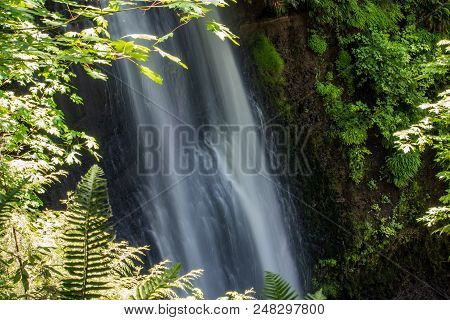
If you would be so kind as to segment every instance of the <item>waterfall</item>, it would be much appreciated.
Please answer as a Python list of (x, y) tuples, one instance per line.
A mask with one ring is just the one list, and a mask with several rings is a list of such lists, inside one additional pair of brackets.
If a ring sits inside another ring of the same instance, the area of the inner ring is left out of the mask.
[[(212, 143), (206, 136), (198, 135), (193, 151), (187, 155), (181, 149), (179, 139), (169, 134), (161, 140), (163, 150), (157, 159), (163, 168), (171, 169), (180, 158), (187, 156), (193, 164), (205, 159), (218, 168), (214, 174), (203, 174), (195, 170), (187, 175), (181, 172), (157, 172), (139, 176), (139, 183), (135, 186), (139, 203), (145, 204), (141, 214), (145, 216), (141, 228), (147, 228), (151, 239), (147, 239), (162, 258), (182, 263), (184, 270), (205, 269), (204, 275), (198, 284), (210, 299), (222, 295), (228, 290), (251, 288), (261, 289), (264, 270), (279, 273), (295, 287), (301, 289), (296, 250), (291, 242), (297, 236), (292, 234), (287, 222), (295, 214), (294, 209), (277, 189), (276, 179), (267, 174), (266, 146), (258, 130), (252, 130), (245, 140), (240, 134), (225, 134), (225, 139), (219, 143)], [(256, 106), (250, 104), (247, 93), (230, 44), (207, 32), (201, 24), (194, 23), (176, 32), (174, 37), (163, 44), (164, 50), (182, 58), (190, 68), (185, 70), (152, 54), (147, 65), (164, 77), (163, 86), (150, 82), (132, 63), (120, 63), (114, 77), (123, 84), (126, 94), (121, 107), (126, 108), (135, 122), (136, 128), (145, 128), (138, 132), (137, 148), (141, 153), (147, 127), (174, 130), (182, 125), (191, 127), (233, 125), (239, 128), (258, 127)], [(163, 35), (173, 29), (177, 22), (170, 14), (155, 11), (147, 14), (133, 12), (123, 13), (111, 19), (110, 31), (114, 39), (130, 34), (148, 34)], [(246, 159), (260, 164), (260, 174), (246, 174), (241, 168), (242, 154), (248, 154)]]

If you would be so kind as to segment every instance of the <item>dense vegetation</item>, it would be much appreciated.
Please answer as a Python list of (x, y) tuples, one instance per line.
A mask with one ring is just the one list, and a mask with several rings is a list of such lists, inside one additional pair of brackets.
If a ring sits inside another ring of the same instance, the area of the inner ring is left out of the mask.
[[(308, 38), (306, 45), (317, 56), (315, 89), (321, 103), (314, 110), (315, 114), (323, 112), (328, 120), (320, 133), (315, 132), (310, 148), (310, 160), (318, 162), (313, 182), (308, 183), (316, 195), (308, 195), (310, 202), (323, 202), (319, 207), (327, 219), (317, 217), (317, 212), (306, 214), (305, 222), (311, 241), (323, 249), (311, 254), (317, 259), (314, 275), (314, 285), (330, 297), (370, 298), (395, 296), (407, 286), (408, 279), (429, 290), (431, 296), (446, 297), (445, 289), (433, 289), (441, 286), (427, 282), (441, 281), (448, 276), (449, 192), (449, 107), (448, 92), (449, 56), (448, 27), (450, 4), (444, 1), (324, 0), (309, 0), (277, 1), (266, 1), (265, 16), (307, 14)], [(286, 53), (287, 44), (272, 44), (273, 50), (266, 50), (268, 58), (252, 59), (258, 72), (264, 67), (262, 62), (282, 60), (278, 64), (286, 68), (286, 63), (277, 51)], [(293, 119), (305, 119), (310, 107), (305, 111), (302, 106), (293, 106)], [(339, 158), (343, 160), (349, 181), (343, 180), (338, 170)], [(297, 93), (281, 88), (287, 104)], [(339, 192), (339, 202), (327, 198)], [(286, 56), (293, 65), (297, 64), (296, 57)], [(317, 183), (319, 175), (323, 175), (322, 186)], [(328, 156), (337, 151), (341, 156)], [(349, 189), (345, 195), (340, 189)]]

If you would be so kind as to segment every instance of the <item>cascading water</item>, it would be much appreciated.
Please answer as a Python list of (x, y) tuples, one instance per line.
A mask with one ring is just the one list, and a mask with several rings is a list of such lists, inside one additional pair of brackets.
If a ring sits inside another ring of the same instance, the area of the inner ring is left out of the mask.
[[(145, 205), (146, 225), (141, 227), (150, 229), (151, 239), (147, 239), (163, 258), (182, 263), (185, 270), (204, 268), (205, 272), (199, 284), (208, 297), (216, 297), (228, 290), (251, 288), (261, 289), (264, 270), (278, 273), (300, 290), (300, 277), (292, 243), (292, 236), (286, 222), (290, 215), (295, 215), (265, 173), (266, 160), (265, 147), (260, 136), (251, 133), (244, 141), (239, 134), (226, 134), (226, 139), (221, 143), (212, 144), (206, 137), (199, 136), (189, 160), (196, 164), (201, 159), (212, 159), (218, 169), (215, 174), (206, 175), (196, 171), (187, 175), (173, 171), (168, 173), (163, 170), (141, 177), (136, 188), (139, 192), (139, 202)], [(140, 74), (135, 66), (128, 63), (121, 64), (114, 77), (126, 86), (126, 97), (122, 106), (131, 112), (137, 127), (168, 128), (174, 129), (183, 124), (198, 128), (203, 125), (233, 125), (241, 127), (256, 126), (255, 109), (251, 107), (235, 60), (230, 45), (204, 30), (203, 26), (194, 24), (180, 31), (164, 45), (165, 50), (183, 58), (190, 68), (187, 72), (171, 63), (154, 56), (149, 66), (164, 77), (164, 85), (159, 86)], [(123, 13), (111, 21), (111, 35), (116, 38), (131, 34), (164, 34), (173, 29), (177, 21), (170, 15), (156, 11), (150, 14), (134, 13)], [(177, 160), (186, 156), (180, 148), (180, 141), (166, 137), (160, 142), (164, 144), (158, 160), (162, 168), (173, 168)], [(242, 169), (242, 154), (250, 154), (246, 160), (258, 160), (261, 167), (260, 174), (245, 174)], [(145, 130), (139, 130), (139, 141), (144, 138)]]

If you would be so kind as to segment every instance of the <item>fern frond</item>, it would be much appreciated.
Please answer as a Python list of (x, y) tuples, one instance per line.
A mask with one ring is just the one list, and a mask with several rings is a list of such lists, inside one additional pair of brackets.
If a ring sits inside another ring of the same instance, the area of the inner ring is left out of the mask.
[(63, 236), (64, 246), (64, 267), (68, 275), (63, 281), (63, 297), (71, 299), (89, 299), (100, 298), (103, 292), (109, 288), (109, 277), (111, 260), (107, 252), (112, 241), (111, 230), (108, 222), (111, 216), (111, 209), (108, 198), (107, 185), (102, 169), (97, 166), (93, 166), (78, 185), (73, 197), (68, 203), (68, 212), (66, 216), (66, 229)]
[(305, 299), (306, 300), (326, 300), (327, 298), (323, 293), (321, 288), (320, 290), (316, 291), (316, 292), (311, 294), (311, 293), (306, 294)]
[(279, 275), (271, 272), (266, 271), (265, 274), (263, 293), (265, 299), (270, 300), (293, 300), (298, 299), (298, 295), (288, 282)]
[(4, 194), (0, 193), (0, 235), (5, 229), (4, 225), (9, 221), (11, 215), (11, 210), (13, 210), (14, 204), (18, 199), (18, 195), (24, 191), (24, 188), (28, 181), (27, 179), (23, 179), (23, 180), (19, 182), (16, 186), (7, 190)]
[(241, 293), (236, 291), (232, 291), (226, 292), (224, 297), (221, 297), (217, 299), (219, 300), (252, 300), (256, 299), (254, 297), (255, 291), (252, 289), (248, 289)]
[(111, 272), (118, 277), (128, 277), (133, 276), (138, 274), (141, 269), (141, 265), (144, 263), (143, 258), (148, 250), (150, 249), (149, 246), (137, 247), (131, 247), (125, 240), (120, 242), (114, 242), (110, 243), (109, 251), (111, 260)]
[(134, 300), (151, 300), (174, 299), (178, 299), (180, 298), (177, 292), (179, 290), (189, 293), (193, 293), (195, 297), (198, 296), (198, 290), (193, 285), (193, 281), (199, 278), (203, 272), (202, 270), (194, 270), (180, 277), (181, 265), (177, 263), (169, 267), (167, 265), (169, 261), (164, 261), (161, 263), (156, 265), (149, 270), (149, 275), (145, 276), (144, 280), (137, 286), (135, 295), (130, 298)]

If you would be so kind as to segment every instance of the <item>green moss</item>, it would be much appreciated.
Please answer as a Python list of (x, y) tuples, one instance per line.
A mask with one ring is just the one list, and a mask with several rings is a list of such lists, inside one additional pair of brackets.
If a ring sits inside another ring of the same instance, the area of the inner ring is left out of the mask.
[(284, 119), (290, 123), (294, 121), (294, 113), (292, 107), (287, 100), (285, 93), (285, 79), (283, 73), (284, 73), (285, 65), (284, 61), (273, 45), (268, 37), (263, 34), (257, 34), (253, 41), (252, 50), (252, 55), (259, 77), (260, 83), (268, 95), (273, 105), (276, 109), (278, 113), (282, 115)]
[(262, 81), (267, 85), (283, 85), (285, 81), (283, 75), (283, 73), (285, 66), (284, 62), (281, 56), (280, 56), (271, 42), (264, 34), (258, 34), (255, 38), (253, 44), (252, 53), (253, 59), (258, 71)]
[(326, 51), (328, 47), (328, 45), (326, 39), (315, 32), (313, 32), (309, 38), (308, 43), (309, 48), (315, 53), (320, 56), (322, 56)]

